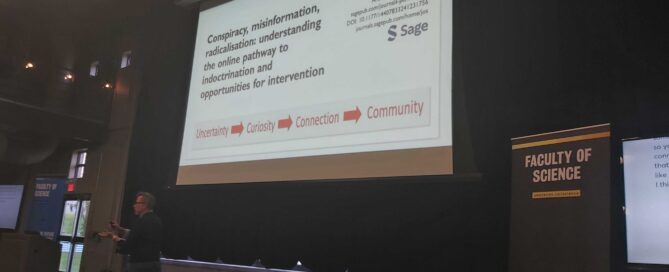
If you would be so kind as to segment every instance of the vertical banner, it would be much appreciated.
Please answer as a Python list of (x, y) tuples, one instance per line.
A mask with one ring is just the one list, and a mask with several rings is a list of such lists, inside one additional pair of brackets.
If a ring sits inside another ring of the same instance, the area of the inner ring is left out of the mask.
[(50, 239), (55, 239), (58, 235), (63, 210), (64, 196), (66, 189), (66, 180), (55, 178), (38, 178), (35, 182), (35, 190), (33, 194), (33, 199), (30, 211), (30, 216), (27, 230), (39, 232), (44, 237)]
[(610, 126), (606, 124), (594, 126), (522, 137), (512, 139), (512, 187), (511, 202), (509, 271), (520, 272), (553, 271), (558, 272), (597, 271), (610, 271)]

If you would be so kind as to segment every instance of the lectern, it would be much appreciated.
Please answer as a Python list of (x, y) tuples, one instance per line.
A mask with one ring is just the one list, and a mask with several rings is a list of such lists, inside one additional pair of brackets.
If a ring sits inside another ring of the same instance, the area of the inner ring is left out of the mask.
[(27, 234), (3, 233), (0, 237), (0, 268), (4, 271), (29, 272), (54, 271), (58, 271), (60, 245), (58, 242), (46, 239), (36, 234)]

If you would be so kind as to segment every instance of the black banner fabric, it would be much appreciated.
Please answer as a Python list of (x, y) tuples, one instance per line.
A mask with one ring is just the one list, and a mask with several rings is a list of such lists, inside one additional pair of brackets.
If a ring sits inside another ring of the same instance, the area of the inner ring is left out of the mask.
[(550, 272), (609, 271), (610, 265), (610, 128), (608, 124), (516, 138), (512, 139), (512, 180), (509, 271), (520, 272)]

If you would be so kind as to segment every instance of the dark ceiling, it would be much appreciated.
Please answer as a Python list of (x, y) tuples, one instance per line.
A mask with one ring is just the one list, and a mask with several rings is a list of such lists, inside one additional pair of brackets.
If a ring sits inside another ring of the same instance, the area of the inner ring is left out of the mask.
[[(30, 164), (42, 160), (53, 150), (54, 144), (63, 143), (94, 143), (103, 141), (106, 133), (106, 123), (110, 101), (107, 94), (94, 96), (89, 89), (98, 83), (84, 80), (75, 83), (65, 84), (59, 80), (63, 73), (75, 72), (77, 57), (74, 52), (80, 53), (89, 49), (81, 47), (96, 46), (95, 42), (87, 42), (86, 39), (97, 40), (102, 33), (115, 33), (119, 29), (129, 26), (146, 11), (148, 1), (108, 0), (72, 0), (58, 1), (36, 0), (0, 0), (0, 162), (15, 164)], [(31, 70), (23, 68), (28, 61), (35, 62), (36, 68)], [(88, 109), (82, 110), (82, 105), (87, 105)]]

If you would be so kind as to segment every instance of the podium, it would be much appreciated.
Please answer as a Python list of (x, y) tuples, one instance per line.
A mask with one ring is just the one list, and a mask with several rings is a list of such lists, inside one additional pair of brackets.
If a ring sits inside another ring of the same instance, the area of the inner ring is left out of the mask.
[(3, 271), (29, 272), (54, 271), (58, 271), (60, 248), (60, 243), (47, 239), (35, 234), (2, 233), (0, 236), (0, 266)]

